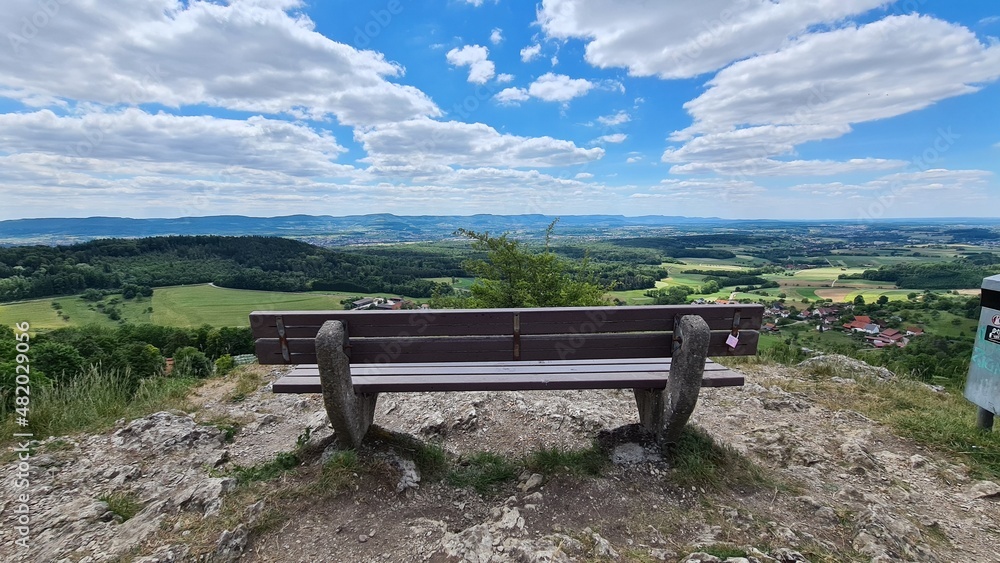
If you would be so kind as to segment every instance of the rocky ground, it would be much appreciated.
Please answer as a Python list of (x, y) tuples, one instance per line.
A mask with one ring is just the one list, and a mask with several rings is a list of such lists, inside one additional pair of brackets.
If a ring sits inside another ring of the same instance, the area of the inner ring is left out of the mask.
[[(586, 449), (603, 429), (613, 463), (598, 477), (526, 472), (488, 497), (438, 480), (423, 479), (403, 453), (377, 445), (360, 452), (359, 469), (333, 482), (321, 481), (321, 460), (334, 453), (319, 396), (274, 396), (266, 385), (239, 402), (232, 401), (234, 380), (216, 380), (197, 390), (193, 412), (158, 413), (135, 421), (123, 421), (109, 434), (49, 439), (36, 447), (30, 465), (30, 549), (15, 546), (18, 464), (8, 461), (0, 487), (0, 559), (7, 561), (303, 561), (360, 562), (371, 561), (488, 562), (515, 561), (720, 561), (741, 562), (843, 561), (1000, 562), (1000, 485), (971, 479), (966, 468), (895, 434), (854, 411), (833, 409), (809, 394), (788, 392), (807, 376), (795, 368), (746, 366), (746, 387), (704, 390), (692, 423), (762, 468), (763, 482), (721, 487), (677, 486), (672, 463), (627, 430), (638, 419), (631, 393), (618, 391), (402, 394), (381, 396), (375, 422), (383, 428), (442, 446), (453, 457), (488, 451), (513, 459), (542, 448)], [(267, 480), (239, 485), (235, 467), (259, 467), (299, 444), (303, 465)], [(854, 377), (892, 377), (866, 367), (840, 361), (834, 384), (850, 387)], [(131, 499), (134, 516), (123, 520), (122, 499)], [(256, 368), (270, 383), (281, 371)]]

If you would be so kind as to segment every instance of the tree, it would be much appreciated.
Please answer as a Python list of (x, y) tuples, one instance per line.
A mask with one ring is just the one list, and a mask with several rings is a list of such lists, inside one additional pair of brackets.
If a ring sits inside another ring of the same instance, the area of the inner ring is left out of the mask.
[(191, 377), (202, 378), (207, 377), (213, 373), (214, 366), (204, 353), (193, 347), (188, 346), (178, 349), (174, 354), (174, 375), (181, 377)]
[(886, 295), (880, 295), (876, 301), (878, 305), (884, 305), (888, 303), (889, 299)]
[(853, 303), (855, 305), (865, 305), (865, 300), (863, 296), (864, 295), (859, 294), (854, 298)]
[(48, 341), (40, 343), (31, 347), (31, 365), (32, 371), (38, 371), (49, 378), (57, 381), (68, 382), (82, 372), (85, 366), (85, 360), (73, 346), (64, 343)]
[(605, 304), (603, 297), (605, 289), (585, 275), (586, 261), (571, 273), (572, 267), (559, 259), (549, 248), (549, 242), (556, 220), (547, 227), (545, 248), (543, 252), (535, 253), (518, 241), (510, 239), (506, 233), (500, 236), (492, 236), (487, 232), (480, 233), (460, 228), (457, 233), (472, 240), (473, 249), (486, 252), (486, 260), (471, 260), (463, 262), (463, 267), (477, 279), (471, 287), (471, 305), (478, 308), (591, 306)]

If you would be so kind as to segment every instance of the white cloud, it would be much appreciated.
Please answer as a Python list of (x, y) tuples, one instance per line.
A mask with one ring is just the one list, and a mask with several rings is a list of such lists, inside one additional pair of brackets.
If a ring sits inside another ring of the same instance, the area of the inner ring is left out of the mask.
[(386, 80), (403, 76), (403, 68), (373, 51), (360, 50), (320, 35), (307, 15), (288, 13), (304, 5), (296, 0), (237, 2), (227, 5), (205, 2), (181, 3), (174, 0), (114, 1), (97, 3), (60, 2), (60, 12), (31, 38), (22, 38), (19, 26), (39, 9), (34, 2), (15, 2), (5, 6), (0, 35), (8, 39), (16, 35), (15, 55), (0, 57), (0, 94), (37, 106), (67, 99), (108, 105), (158, 103), (170, 107), (201, 104), (249, 112), (298, 115), (319, 118), (334, 114), (342, 124), (365, 125), (416, 117), (441, 115), (440, 109), (420, 90)]
[(425, 119), (418, 119), (380, 126), (371, 130), (355, 132), (355, 139), (363, 145), (369, 156), (365, 161), (377, 166), (418, 166), (430, 164), (470, 167), (550, 167), (586, 163), (603, 157), (605, 151), (600, 148), (583, 149), (571, 142), (547, 137), (524, 137), (501, 133), (483, 123), (472, 124), (452, 121), (442, 122)]
[(620, 111), (616, 113), (606, 116), (601, 116), (597, 118), (597, 121), (603, 125), (609, 127), (614, 127), (629, 122), (631, 119), (630, 115), (624, 111)]
[(595, 144), (610, 143), (615, 144), (622, 143), (627, 139), (627, 135), (622, 133), (616, 133), (614, 134), (604, 135), (597, 138), (592, 142)]
[(501, 73), (496, 76), (496, 81), (499, 83), (509, 83), (513, 81), (515, 77), (513, 74), (505, 73)]
[(909, 163), (904, 160), (872, 158), (857, 158), (844, 161), (824, 160), (778, 160), (767, 158), (748, 158), (744, 159), (733, 159), (721, 162), (698, 162), (672, 166), (669, 170), (671, 174), (708, 174), (713, 173), (728, 176), (746, 177), (769, 176), (824, 176), (865, 172), (881, 172), (903, 168)]
[(626, 163), (628, 164), (632, 164), (640, 162), (643, 158), (640, 156), (631, 156), (626, 159)]
[(887, 175), (874, 180), (858, 184), (845, 184), (840, 182), (800, 184), (789, 188), (794, 191), (833, 197), (841, 197), (861, 194), (870, 196), (875, 195), (897, 196), (901, 194), (912, 194), (918, 192), (931, 192), (945, 190), (961, 190), (986, 186), (994, 176), (992, 172), (981, 170), (928, 169), (923, 171), (903, 172)]
[(755, 197), (767, 191), (765, 188), (757, 185), (751, 181), (743, 180), (695, 180), (663, 179), (658, 186), (651, 187), (651, 191), (668, 195), (670, 197), (681, 199), (707, 199), (711, 201), (715, 201), (721, 198), (725, 201), (730, 201), (734, 199)]
[(505, 105), (516, 105), (523, 101), (527, 101), (530, 97), (527, 90), (523, 88), (511, 87), (500, 91), (494, 98), (498, 103)]
[(593, 173), (581, 172), (576, 174), (574, 178), (580, 180), (590, 179), (594, 177)]
[(497, 45), (503, 41), (502, 29), (498, 28), (495, 28), (491, 31), (490, 40), (492, 44)]
[(529, 46), (528, 46), (521, 49), (520, 54), (521, 60), (524, 62), (529, 62), (539, 56), (541, 52), (541, 46), (538, 44), (534, 44)]
[(449, 51), (446, 56), (449, 63), (454, 66), (469, 66), (469, 72), (468, 81), (474, 83), (483, 84), (490, 80), (495, 74), (495, 66), (493, 62), (488, 60), (488, 56), (489, 52), (487, 48), (479, 45), (465, 45), (461, 49), (455, 48)]
[(778, 52), (738, 62), (718, 73), (708, 84), (708, 90), (684, 106), (696, 121), (693, 126), (675, 136), (678, 140), (689, 134), (724, 131), (743, 125), (771, 124), (792, 125), (857, 123), (892, 117), (924, 108), (939, 100), (978, 91), (981, 83), (995, 81), (1000, 75), (1000, 44), (984, 45), (966, 28), (924, 16), (894, 16), (867, 25), (808, 35)]
[(854, 159), (844, 162), (795, 160), (787, 162), (773, 159), (780, 156), (795, 156), (796, 147), (811, 141), (837, 138), (852, 132), (852, 124), (888, 118), (923, 109), (939, 100), (977, 91), (982, 84), (1000, 78), (1000, 44), (985, 46), (966, 28), (931, 18), (916, 16), (892, 16), (860, 27), (849, 27), (803, 36), (780, 51), (740, 61), (719, 72), (709, 83), (707, 91), (684, 105), (695, 121), (689, 128), (672, 133), (671, 140), (686, 142), (682, 147), (669, 147), (661, 160), (679, 164), (670, 170), (675, 173), (705, 172), (776, 175), (829, 174), (862, 170), (883, 170), (902, 167), (905, 162), (874, 158)]
[(558, 56), (555, 55), (551, 57), (550, 62), (552, 67), (553, 67), (557, 66), (559, 61)]
[(566, 75), (556, 74), (550, 72), (539, 77), (528, 87), (528, 93), (532, 96), (545, 101), (560, 102), (567, 102), (576, 97), (583, 96), (593, 88), (595, 84), (585, 79), (573, 79)]
[(651, 2), (640, 0), (544, 0), (538, 14), (538, 22), (549, 37), (561, 39), (576, 38), (586, 41), (585, 59), (596, 67), (628, 67), (630, 75), (641, 76), (657, 75), (663, 78), (687, 78), (722, 68), (732, 62), (752, 55), (777, 50), (788, 39), (796, 36), (819, 24), (831, 24), (889, 3), (889, 0), (789, 0), (780, 2), (749, 2), (745, 0), (707, 0), (696, 2)]
[(0, 153), (54, 156), (71, 163), (77, 160), (89, 162), (86, 168), (106, 172), (115, 168), (119, 173), (144, 174), (182, 170), (189, 174), (197, 170), (212, 171), (238, 164), (242, 169), (280, 172), (292, 176), (339, 175), (354, 168), (332, 163), (344, 150), (329, 133), (315, 131), (303, 125), (256, 116), (245, 120), (224, 119), (208, 116), (178, 116), (162, 113), (150, 114), (135, 108), (113, 113), (90, 113), (80, 116), (61, 117), (48, 110), (26, 113), (0, 114), (0, 129), (5, 133), (0, 139)]

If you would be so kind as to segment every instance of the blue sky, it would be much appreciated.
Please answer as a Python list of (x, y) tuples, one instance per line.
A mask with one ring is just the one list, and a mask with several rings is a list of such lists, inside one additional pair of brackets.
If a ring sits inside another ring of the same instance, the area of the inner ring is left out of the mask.
[(93, 216), (166, 217), (224, 214), (269, 216), (299, 213), (342, 215), (385, 212), (406, 215), (496, 213), (672, 215), (791, 219), (996, 216), (1000, 154), (1000, 8), (991, 2), (845, 0), (660, 2), (601, 0), (545, 0), (538, 4), (505, 0), (343, 1), (252, 0), (210, 3), (163, 0), (10, 0), (0, 27), (0, 218)]

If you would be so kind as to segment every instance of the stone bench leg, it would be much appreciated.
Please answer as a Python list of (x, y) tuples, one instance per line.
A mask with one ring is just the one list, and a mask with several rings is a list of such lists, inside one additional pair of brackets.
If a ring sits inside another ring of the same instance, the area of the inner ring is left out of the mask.
[(377, 398), (377, 394), (358, 394), (354, 392), (350, 370), (349, 359), (343, 350), (345, 337), (344, 325), (339, 321), (326, 321), (315, 336), (315, 346), (325, 407), (339, 443), (344, 447), (354, 448), (360, 445), (373, 420)]
[(634, 389), (639, 412), (641, 424), (654, 434), (659, 444), (663, 445), (676, 443), (685, 424), (695, 408), (700, 390), (710, 339), (710, 329), (702, 317), (695, 315), (686, 315), (678, 321), (675, 331), (679, 331), (682, 339), (680, 346), (672, 355), (671, 366), (666, 388), (662, 390)]

